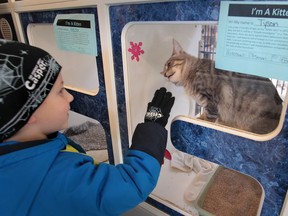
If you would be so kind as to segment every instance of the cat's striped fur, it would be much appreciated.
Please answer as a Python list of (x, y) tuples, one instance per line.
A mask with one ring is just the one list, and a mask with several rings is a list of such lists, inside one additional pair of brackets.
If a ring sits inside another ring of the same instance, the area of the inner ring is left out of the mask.
[(228, 126), (260, 134), (265, 134), (271, 132), (277, 127), (282, 109), (282, 100), (272, 82), (267, 78), (216, 69), (213, 61), (206, 59), (199, 59), (186, 53), (177, 41), (173, 39), (173, 51), (172, 55), (165, 64), (162, 74), (171, 82), (179, 86), (183, 86), (185, 90), (198, 104), (204, 108), (203, 113), (200, 118)]

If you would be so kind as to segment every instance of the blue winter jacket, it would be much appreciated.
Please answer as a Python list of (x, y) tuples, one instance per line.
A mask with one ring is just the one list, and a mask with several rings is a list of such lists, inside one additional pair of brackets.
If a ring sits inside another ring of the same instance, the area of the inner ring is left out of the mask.
[(39, 216), (78, 215), (80, 216), (91, 215), (103, 216), (108, 215), (118, 215), (134, 207), (147, 198), (154, 188), (157, 182), (160, 170), (160, 164), (163, 159), (167, 136), (167, 131), (161, 126), (155, 123), (145, 123), (137, 125), (132, 140), (132, 145), (124, 159), (124, 163), (115, 166), (104, 163), (95, 165), (93, 159), (85, 154), (62, 151), (67, 146), (67, 138), (59, 132), (56, 137), (52, 139), (26, 143), (6, 142), (0, 144), (0, 215), (3, 216)]

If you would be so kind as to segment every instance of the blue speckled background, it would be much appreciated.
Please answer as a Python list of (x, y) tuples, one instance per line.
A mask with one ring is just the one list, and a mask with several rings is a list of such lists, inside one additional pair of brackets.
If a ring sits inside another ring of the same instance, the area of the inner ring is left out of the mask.
[[(287, 154), (288, 148), (287, 121), (286, 117), (285, 125), (280, 135), (270, 141), (262, 142), (258, 142), (214, 130), (180, 121), (174, 122), (171, 126), (171, 139), (175, 147), (180, 150), (250, 175), (259, 180), (265, 191), (266, 198), (265, 198), (261, 215), (266, 216), (280, 215), (281, 210), (287, 189), (288, 181)], [(219, 16), (220, 0), (214, 0), (198, 1), (189, 1), (124, 5), (119, 5), (110, 7), (110, 18), (115, 66), (115, 73), (121, 132), (121, 137), (123, 148), (127, 149), (128, 140), (127, 135), (125, 96), (123, 81), (123, 72), (121, 48), (121, 32), (123, 28), (128, 22), (135, 21), (217, 21)], [(150, 199), (149, 202), (171, 215), (177, 215), (179, 214)]]
[(99, 83), (99, 91), (96, 96), (92, 96), (77, 92), (69, 90), (70, 93), (74, 96), (74, 100), (71, 105), (71, 109), (76, 112), (97, 120), (101, 123), (106, 133), (107, 143), (108, 147), (109, 161), (110, 163), (114, 163), (112, 148), (112, 144), (109, 123), (106, 92), (104, 79), (104, 75), (100, 39), (98, 24), (97, 9), (95, 8), (77, 9), (53, 11), (48, 11), (34, 12), (24, 13), (20, 14), (23, 29), (27, 29), (28, 24), (33, 23), (53, 23), (54, 20), (57, 14), (85, 13), (88, 14), (95, 14), (96, 32), (98, 55), (96, 59), (98, 71)]
[[(261, 216), (279, 216), (286, 192), (288, 183), (287, 156), (287, 137), (288, 123), (286, 118), (283, 130), (277, 138), (264, 142), (256, 142), (243, 138), (195, 125), (180, 121), (174, 122), (171, 126), (171, 139), (174, 146), (180, 150), (217, 163), (250, 175), (259, 180), (264, 188), (266, 195)], [(128, 148), (128, 135), (123, 72), (121, 42), (121, 33), (123, 28), (128, 22), (135, 21), (217, 21), (219, 13), (220, 0), (195, 0), (191, 1), (168, 2), (140, 4), (122, 5), (113, 6), (109, 7), (111, 27), (115, 74), (118, 108), (122, 146), (125, 152)], [(96, 60), (99, 73), (100, 92), (95, 96), (90, 96), (71, 91), (74, 97), (74, 101), (72, 104), (72, 110), (100, 121), (106, 131), (110, 163), (113, 163), (113, 157), (107, 108), (107, 103), (101, 52), (99, 31), (96, 27), (96, 32), (99, 55)], [(29, 23), (52, 23), (57, 13), (94, 13), (97, 24), (97, 8), (89, 8), (87, 9), (81, 9), (57, 11), (22, 13), (21, 18), (22, 24), (25, 29)], [(148, 202), (166, 212), (170, 215), (182, 215), (174, 211), (149, 198)]]
[(259, 142), (243, 138), (233, 135), (180, 121), (174, 122), (171, 126), (171, 140), (174, 146), (181, 151), (189, 153), (224, 166), (252, 176), (260, 182), (265, 191), (265, 198), (262, 210), (262, 215), (268, 216), (273, 215), (279, 215), (286, 194), (288, 183), (288, 141), (288, 119), (286, 118), (283, 129), (277, 137), (269, 141)]
[(110, 16), (112, 39), (114, 62), (116, 84), (119, 114), (120, 130), (122, 145), (124, 152), (128, 147), (128, 141), (125, 98), (125, 94), (123, 76), (123, 72), (121, 42), (121, 33), (124, 26), (128, 23), (134, 21), (186, 21), (191, 20), (198, 21), (200, 20), (205, 21), (218, 20), (219, 6), (219, 1), (214, 0), (212, 1), (185, 1), (175, 2), (140, 4), (113, 6), (110, 7)]

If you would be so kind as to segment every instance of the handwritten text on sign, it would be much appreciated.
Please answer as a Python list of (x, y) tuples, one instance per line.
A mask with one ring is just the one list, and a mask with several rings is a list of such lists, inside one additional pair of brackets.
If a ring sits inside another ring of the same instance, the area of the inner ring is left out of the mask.
[(255, 2), (250, 4), (244, 3), (221, 2), (221, 8), (219, 20), (219, 35), (217, 47), (216, 62), (216, 67), (228, 70), (283, 80), (288, 80), (288, 4), (283, 3), (263, 4), (264, 3), (255, 4)]

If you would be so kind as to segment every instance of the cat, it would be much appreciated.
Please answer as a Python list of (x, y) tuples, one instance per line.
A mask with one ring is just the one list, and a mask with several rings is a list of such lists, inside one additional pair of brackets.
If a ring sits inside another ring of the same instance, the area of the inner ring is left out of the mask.
[(199, 118), (205, 120), (259, 134), (266, 134), (273, 131), (278, 125), (282, 109), (282, 100), (271, 80), (267, 78), (228, 71), (215, 68), (215, 62), (208, 59), (200, 59), (189, 54), (184, 51), (179, 42), (173, 39), (173, 50), (172, 55), (167, 61), (161, 74), (171, 82), (178, 86), (183, 86), (186, 93), (194, 99), (203, 109), (203, 113)]

